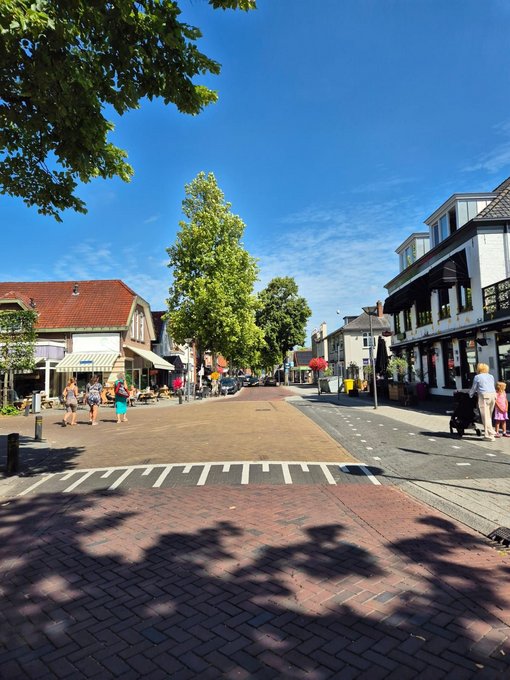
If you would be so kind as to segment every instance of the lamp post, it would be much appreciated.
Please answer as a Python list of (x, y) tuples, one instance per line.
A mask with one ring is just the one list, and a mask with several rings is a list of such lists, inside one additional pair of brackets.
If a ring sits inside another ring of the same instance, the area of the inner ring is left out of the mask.
[(192, 339), (190, 338), (185, 339), (187, 352), (187, 359), (186, 382), (186, 388), (185, 392), (186, 396), (186, 401), (190, 402), (190, 371), (191, 351), (191, 347)]
[(373, 384), (374, 402), (374, 409), (378, 409), (377, 392), (377, 386), (375, 370), (374, 355), (374, 341), (373, 330), (372, 317), (377, 315), (377, 306), (368, 306), (362, 308), (365, 313), (369, 316), (370, 340), (370, 344), (369, 353)]

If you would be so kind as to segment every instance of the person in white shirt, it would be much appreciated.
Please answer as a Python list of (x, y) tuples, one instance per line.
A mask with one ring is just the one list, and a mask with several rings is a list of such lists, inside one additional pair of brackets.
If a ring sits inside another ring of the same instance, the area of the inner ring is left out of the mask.
[(478, 405), (484, 430), (484, 439), (488, 441), (495, 441), (495, 431), (492, 424), (492, 414), (494, 410), (496, 399), (496, 393), (495, 382), (493, 376), (489, 374), (489, 365), (480, 362), (477, 366), (477, 375), (475, 375), (469, 394), (472, 398), (476, 393), (478, 396)]

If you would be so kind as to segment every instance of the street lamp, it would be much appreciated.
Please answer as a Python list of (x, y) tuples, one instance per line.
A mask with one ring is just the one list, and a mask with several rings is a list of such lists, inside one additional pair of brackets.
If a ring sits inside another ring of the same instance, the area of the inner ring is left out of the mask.
[(187, 359), (186, 382), (186, 401), (190, 402), (190, 370), (191, 352), (191, 348), (192, 338), (186, 338), (185, 340), (187, 352)]
[(373, 348), (374, 350), (374, 339), (373, 332), (372, 317), (378, 315), (377, 306), (368, 306), (362, 308), (365, 313), (369, 316), (370, 340), (370, 344), (369, 353), (373, 384), (374, 402), (374, 409), (378, 409), (376, 376), (375, 372), (374, 355)]

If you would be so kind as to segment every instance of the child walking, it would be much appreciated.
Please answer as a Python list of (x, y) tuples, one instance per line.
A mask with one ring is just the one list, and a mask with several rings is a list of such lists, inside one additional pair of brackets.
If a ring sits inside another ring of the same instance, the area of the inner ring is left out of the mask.
[[(494, 412), (495, 426), (495, 437), (499, 438), (504, 437), (510, 437), (506, 430), (507, 424), (506, 422), (508, 418), (508, 400), (506, 394), (506, 382), (496, 382), (496, 399)], [(500, 423), (502, 427), (502, 434), (499, 433)]]

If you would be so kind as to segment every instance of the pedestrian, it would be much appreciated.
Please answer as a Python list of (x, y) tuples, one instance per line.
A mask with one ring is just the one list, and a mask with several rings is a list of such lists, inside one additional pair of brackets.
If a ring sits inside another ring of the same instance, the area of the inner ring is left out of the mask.
[(66, 409), (66, 413), (64, 416), (62, 426), (67, 426), (69, 417), (71, 417), (71, 421), (70, 425), (76, 425), (76, 422), (78, 389), (74, 378), (70, 378), (63, 392), (63, 396)]
[(118, 373), (114, 388), (115, 394), (115, 406), (117, 418), (117, 424), (128, 421), (127, 416), (127, 403), (130, 395), (128, 385), (124, 373)]
[(487, 441), (495, 441), (495, 433), (492, 423), (492, 415), (496, 401), (496, 390), (493, 376), (489, 374), (489, 366), (484, 363), (479, 363), (476, 368), (477, 372), (474, 378), (469, 394), (472, 398), (476, 393), (478, 396), (478, 405), (482, 422), (484, 429), (484, 439)]
[(92, 426), (98, 424), (97, 420), (99, 408), (101, 401), (102, 386), (99, 380), (98, 376), (94, 375), (88, 385), (87, 402), (90, 408), (89, 417)]
[[(496, 435), (495, 433), (495, 438), (506, 437), (510, 437), (507, 433), (508, 405), (508, 400), (506, 394), (506, 383), (501, 381), (496, 383), (496, 398), (494, 414)], [(499, 433), (500, 423), (502, 428), (502, 434)]]

